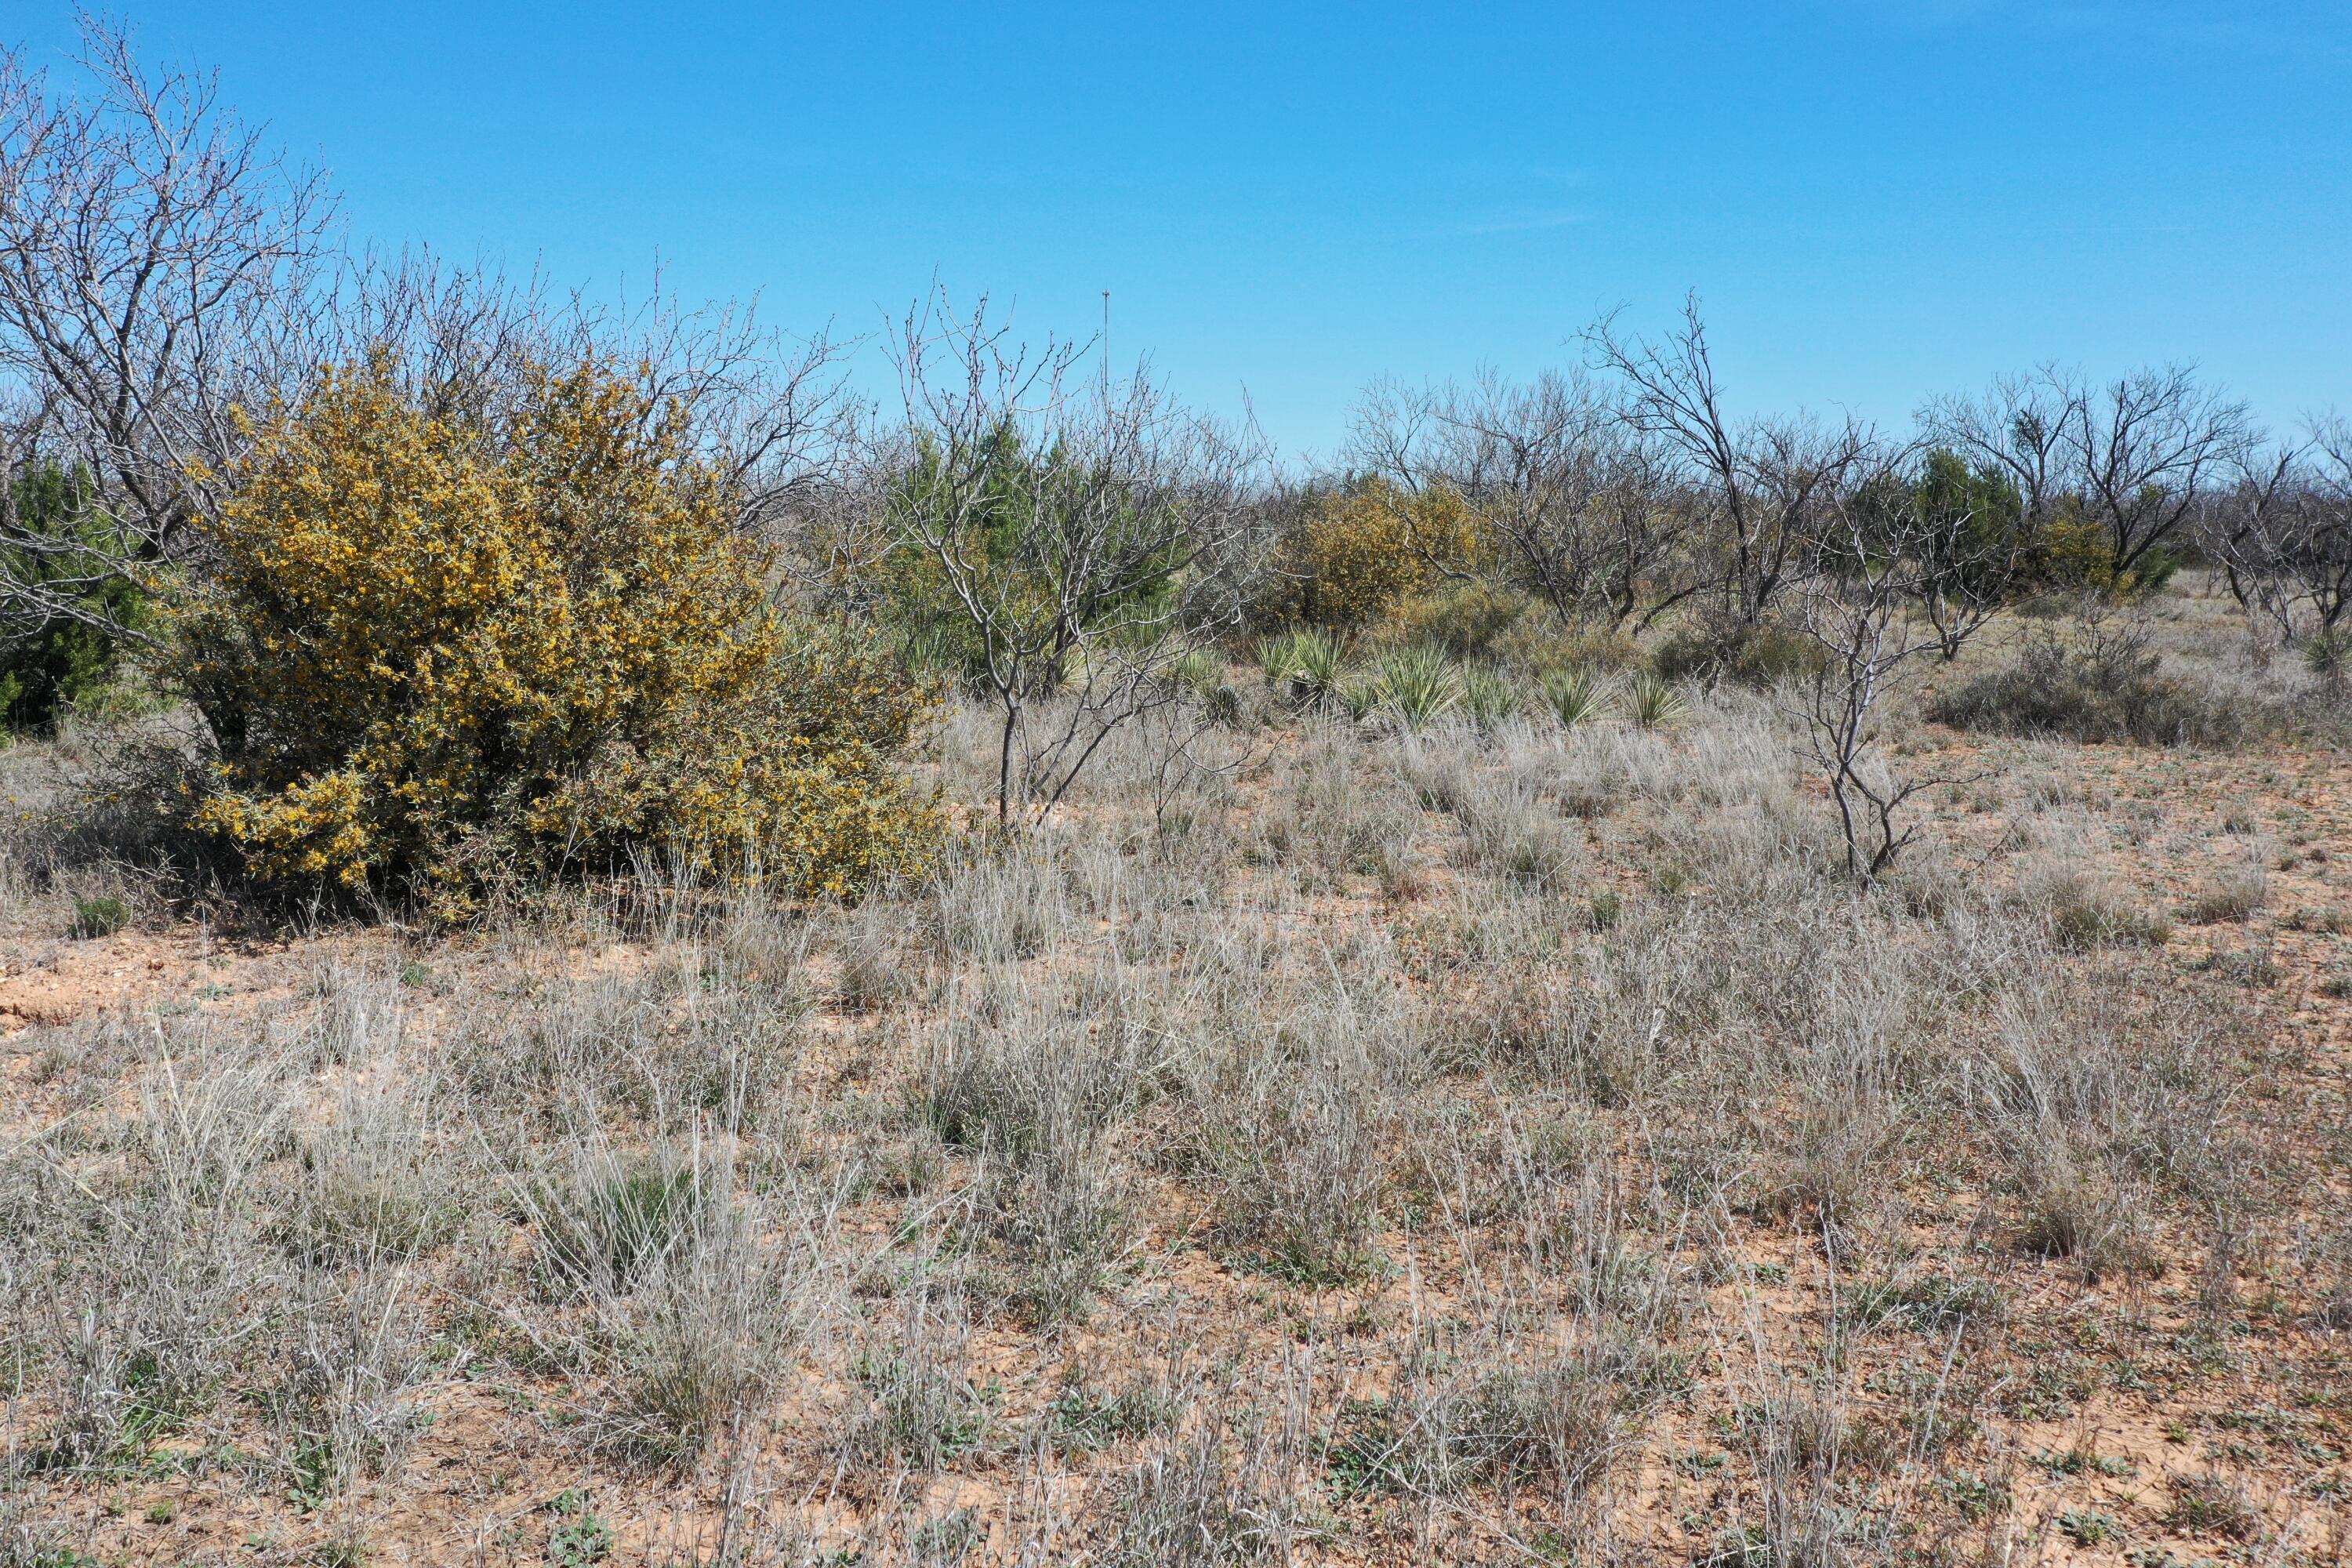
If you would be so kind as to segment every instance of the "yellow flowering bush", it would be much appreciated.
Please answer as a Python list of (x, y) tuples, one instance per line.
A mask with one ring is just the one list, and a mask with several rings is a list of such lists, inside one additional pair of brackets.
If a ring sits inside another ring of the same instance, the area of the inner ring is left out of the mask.
[(604, 865), (642, 846), (727, 876), (756, 870), (802, 889), (844, 890), (921, 856), (937, 824), (892, 764), (928, 698), (864, 639), (800, 626), (769, 605), (762, 553), (732, 533), (721, 478), (693, 453), (687, 411), (598, 362), (530, 375), (509, 412), (452, 416), (404, 391), (388, 359), (335, 370), (299, 405), (273, 412), (237, 473), (215, 535), (215, 569), (176, 616), (176, 674), (211, 724), (219, 761), (191, 809), (194, 826), (234, 846), (260, 879), (406, 880), (441, 912), (465, 910), (492, 869), (552, 870)]
[(1291, 614), (1311, 624), (1351, 628), (1375, 622), (1402, 602), (1432, 584), (1439, 564), (1466, 564), (1476, 557), (1478, 545), (1474, 523), (1459, 497), (1444, 489), (1409, 494), (1377, 478), (1320, 500), (1284, 544), (1280, 563), (1292, 586)]

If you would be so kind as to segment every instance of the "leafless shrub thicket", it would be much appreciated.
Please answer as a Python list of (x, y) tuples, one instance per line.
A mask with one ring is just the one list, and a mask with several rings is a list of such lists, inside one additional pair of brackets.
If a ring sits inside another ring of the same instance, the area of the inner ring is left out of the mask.
[[(1383, 384), (1369, 394), (1355, 420), (1354, 457), (1364, 468), (1391, 479), (1408, 495), (1440, 490), (1460, 498), (1506, 558), (1507, 572), (1543, 601), (1564, 624), (1596, 621), (1612, 630), (1630, 622), (1644, 627), (1698, 589), (1681, 556), (1696, 542), (1684, 510), (1675, 504), (1680, 477), (1666, 448), (1628, 416), (1628, 407), (1583, 377), (1547, 374), (1518, 386), (1487, 372), (1467, 387), (1417, 394)], [(1441, 570), (1460, 574), (1464, 567), (1441, 561)]]
[(2283, 645), (2302, 645), (2315, 666), (2332, 680), (2340, 676), (2342, 624), (2352, 585), (2352, 431), (2339, 416), (2315, 423), (2303, 445), (2275, 447), (2249, 462), (2235, 486), (2215, 500), (2206, 517), (2207, 543), (2226, 571), (2230, 588), (2261, 636)]
[(1683, 464), (1691, 504), (1700, 510), (1696, 531), (1717, 558), (1707, 574), (1725, 620), (1749, 628), (1760, 623), (1794, 576), (1803, 572), (1822, 538), (1820, 521), (1870, 470), (1876, 440), (1874, 433), (1851, 420), (1832, 426), (1804, 416), (1738, 421), (1727, 412), (1696, 296), (1687, 300), (1681, 324), (1657, 342), (1625, 335), (1612, 318), (1587, 333), (1593, 358), (1625, 386), (1627, 421), (1636, 432), (1664, 443)]

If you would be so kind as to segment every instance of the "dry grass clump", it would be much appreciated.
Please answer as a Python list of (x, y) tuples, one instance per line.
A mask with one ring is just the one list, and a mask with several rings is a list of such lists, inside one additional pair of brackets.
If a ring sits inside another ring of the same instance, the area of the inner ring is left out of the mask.
[(871, 1482), (897, 1474), (929, 1475), (980, 1448), (989, 1438), (994, 1415), (991, 1392), (973, 1381), (969, 1365), (970, 1336), (966, 1302), (950, 1282), (937, 1286), (924, 1279), (903, 1294), (896, 1315), (867, 1340), (854, 1368), (860, 1394), (838, 1438), (842, 1461)]
[(385, 1070), (340, 1083), (335, 1106), (326, 1121), (303, 1131), (299, 1163), (308, 1182), (291, 1207), (287, 1233), (289, 1246), (313, 1263), (414, 1258), (454, 1239), (466, 1218), (465, 1207), (448, 1155), (436, 1086), (428, 1073)]
[(1085, 1012), (982, 980), (980, 994), (950, 995), (950, 1013), (970, 1009), (933, 1037), (915, 1090), (917, 1113), (945, 1146), (979, 1159), (972, 1197), (984, 1230), (1006, 1246), (1022, 1278), (1013, 1293), (1034, 1320), (1048, 1321), (1083, 1315), (1095, 1289), (1123, 1248), (1132, 1224), (1131, 1152), (1120, 1149), (1118, 1137), (1159, 1091), (1168, 1065), (1157, 1057), (1159, 1043), (1134, 1021), (1112, 1016), (1090, 1025)]
[(2072, 1259), (2091, 1277), (2152, 1267), (2154, 1214), (2159, 1191), (2194, 1194), (2228, 1185), (2242, 1173), (2225, 1123), (2226, 1106), (2252, 1069), (2241, 1017), (2229, 1011), (2210, 1012), (2162, 994), (2147, 996), (2127, 1015), (2114, 1006), (2117, 992), (2133, 986), (2130, 975), (2111, 972), (2097, 982), (2011, 988), (2001, 1003), (1998, 1026), (1971, 1080), (1978, 1117), (2013, 1173), (2021, 1199), (2020, 1243), (2032, 1251)]
[(2176, 1478), (2170, 1482), (2171, 1499), (2162, 1519), (2167, 1528), (2183, 1534), (2218, 1538), (2239, 1542), (2251, 1542), (2262, 1532), (2263, 1514), (2250, 1499), (2243, 1482), (2214, 1469)]
[(1248, 1044), (1216, 1069), (1198, 1108), (1204, 1121), (1204, 1160), (1216, 1179), (1219, 1235), (1271, 1270), (1303, 1283), (1334, 1283), (1360, 1277), (1382, 1264), (1378, 1243), (1381, 1205), (1391, 1179), (1401, 1096), (1414, 1088), (1423, 1068), (1396, 996), (1386, 988), (1342, 985), (1307, 988), (1287, 997), (1286, 1025), (1269, 1039)]
[(2222, 870), (2205, 883), (2190, 899), (2185, 915), (2193, 923), (2243, 922), (2270, 905), (2269, 879), (2262, 847), (2257, 847), (2241, 865)]
[(1132, 1568), (1164, 1563), (1203, 1568), (1292, 1561), (1330, 1540), (1330, 1521), (1317, 1494), (1317, 1479), (1328, 1473), (1328, 1436), (1312, 1404), (1312, 1360), (1295, 1354), (1283, 1357), (1254, 1387), (1237, 1388), (1229, 1380), (1202, 1380), (1187, 1391), (1196, 1417), (1183, 1428), (1150, 1441), (1134, 1461), (1108, 1473), (1078, 1523), (1104, 1561)]
[[(294, 1268), (268, 1241), (264, 1182), (289, 1123), (285, 1086), (265, 1058), (220, 1049), (181, 1057), (167, 1053), (140, 1071), (135, 1108), (110, 1131), (120, 1158), (103, 1186), (71, 1178), (34, 1148), (16, 1173), (42, 1201), (26, 1215), (36, 1223), (15, 1238), (20, 1264), (12, 1292), (28, 1342), (48, 1347), (37, 1363), (48, 1374), (49, 1418), (35, 1438), (45, 1463), (81, 1468), (135, 1459), (156, 1436), (205, 1417), (267, 1327), (249, 1309), (249, 1291), (283, 1289)], [(203, 1047), (184, 1037), (163, 1042), (166, 1053)]]
[(2114, 883), (2069, 858), (2032, 863), (2020, 876), (2018, 891), (2021, 901), (2045, 922), (2053, 943), (2062, 952), (2084, 952), (2113, 946), (2160, 945), (2171, 940), (2173, 923), (2162, 914), (2136, 908)]

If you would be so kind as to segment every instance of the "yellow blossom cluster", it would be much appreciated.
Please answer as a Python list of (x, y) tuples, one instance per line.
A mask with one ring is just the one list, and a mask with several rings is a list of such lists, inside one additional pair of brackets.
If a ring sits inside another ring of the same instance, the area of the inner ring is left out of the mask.
[(1459, 496), (1443, 489), (1411, 495), (1377, 478), (1321, 500), (1285, 542), (1280, 564), (1292, 590), (1291, 614), (1311, 624), (1351, 629), (1378, 620), (1406, 598), (1427, 588), (1445, 567), (1468, 565), (1480, 556), (1479, 532)]
[(722, 477), (694, 453), (688, 411), (598, 361), (533, 373), (498, 415), (452, 414), (405, 385), (387, 355), (332, 371), (300, 404), (273, 411), (237, 472), (215, 533), (214, 571), (177, 616), (178, 675), (207, 718), (221, 752), (213, 780), (192, 808), (194, 826), (236, 845), (257, 877), (362, 882), (403, 877), (442, 910), (463, 910), (488, 866), (593, 867), (646, 845), (724, 874), (753, 868), (803, 889), (843, 891), (922, 855), (937, 824), (891, 765), (928, 699), (863, 641), (800, 626), (768, 603), (764, 557), (733, 532)]

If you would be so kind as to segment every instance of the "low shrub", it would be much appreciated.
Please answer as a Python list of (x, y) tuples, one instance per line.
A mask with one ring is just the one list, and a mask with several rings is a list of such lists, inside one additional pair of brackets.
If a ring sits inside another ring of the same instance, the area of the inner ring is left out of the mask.
[(1387, 623), (1399, 641), (1425, 643), (1440, 647), (1458, 658), (1492, 658), (1531, 607), (1525, 594), (1480, 580), (1447, 584), (1439, 589), (1411, 596), (1393, 609)]
[(189, 818), (260, 880), (349, 888), (395, 880), (444, 918), (465, 912), (495, 879), (618, 864), (646, 847), (698, 870), (761, 875), (798, 890), (845, 892), (923, 857), (935, 818), (892, 767), (929, 698), (871, 640), (794, 624), (769, 605), (763, 555), (734, 534), (725, 482), (698, 454), (687, 411), (594, 361), (530, 375), (509, 411), (454, 416), (406, 389), (386, 356), (330, 373), (309, 398), (269, 416), (215, 532), (216, 571), (176, 616), (173, 672), (198, 703), (218, 749), (208, 773), (190, 788)]
[(2030, 639), (2017, 661), (2009, 668), (1976, 677), (1940, 697), (1928, 707), (1927, 718), (1960, 729), (2021, 735), (2056, 736), (2082, 742), (2230, 745), (2242, 738), (2244, 724), (2240, 715), (2210, 701), (2188, 684), (2161, 673), (2159, 656), (2126, 639), (2125, 646), (2070, 647), (2054, 636)]
[(79, 938), (100, 938), (115, 934), (130, 923), (131, 913), (123, 900), (110, 895), (93, 898), (76, 898), (72, 933)]
[(1540, 672), (1582, 668), (1612, 675), (1629, 671), (1645, 663), (1646, 656), (1641, 643), (1625, 632), (1590, 626), (1562, 627), (1557, 620), (1531, 616), (1517, 623), (1502, 641), (1496, 655), (1501, 661)]
[(1291, 587), (1286, 613), (1310, 625), (1350, 629), (1378, 621), (1406, 598), (1426, 588), (1435, 574), (1434, 562), (1466, 557), (1472, 548), (1469, 519), (1458, 498), (1440, 490), (1412, 496), (1383, 481), (1372, 480), (1318, 500), (1282, 546), (1277, 565)]
[(1676, 633), (1659, 645), (1651, 658), (1651, 671), (1665, 680), (1721, 679), (1766, 689), (1787, 680), (1810, 678), (1822, 668), (1825, 654), (1820, 646), (1799, 632), (1766, 625), (1704, 624)]

